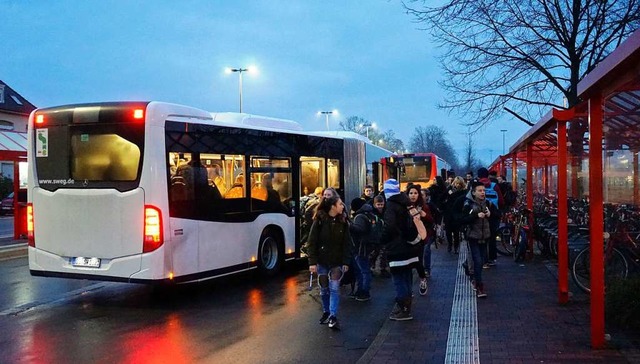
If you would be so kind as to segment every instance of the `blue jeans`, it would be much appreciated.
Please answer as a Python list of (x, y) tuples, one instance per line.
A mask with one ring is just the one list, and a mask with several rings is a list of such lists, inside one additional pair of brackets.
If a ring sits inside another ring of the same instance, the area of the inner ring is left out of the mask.
[(396, 293), (396, 301), (411, 298), (412, 290), (412, 277), (413, 273), (411, 268), (408, 265), (403, 267), (392, 267), (391, 269), (392, 279), (395, 287)]
[(481, 244), (475, 239), (468, 239), (474, 266), (474, 279), (477, 285), (482, 283), (482, 267), (486, 259), (487, 252), (487, 248), (486, 243)]
[(426, 271), (431, 272), (431, 254), (432, 256), (431, 247), (432, 243), (435, 241), (435, 237), (428, 237), (425, 242), (425, 244), (423, 252), (423, 264)]
[[(317, 264), (317, 271), (323, 312), (328, 312), (333, 316), (337, 316), (337, 312), (340, 298), (340, 284), (341, 274), (336, 274), (336, 271), (341, 273), (341, 267), (330, 267)], [(323, 285), (323, 281), (328, 282), (328, 285)], [(331, 270), (335, 274), (329, 274)]]
[(354, 260), (355, 264), (354, 265), (356, 277), (357, 289), (357, 293), (364, 294), (369, 294), (371, 284), (372, 276), (369, 258), (368, 256), (355, 255)]

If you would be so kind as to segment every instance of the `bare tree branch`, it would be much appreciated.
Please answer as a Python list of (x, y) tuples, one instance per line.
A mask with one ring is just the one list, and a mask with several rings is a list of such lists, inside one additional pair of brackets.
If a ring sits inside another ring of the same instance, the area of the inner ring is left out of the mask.
[(424, 30), (429, 30), (442, 51), (439, 59), (443, 72), (443, 78), (439, 83), (447, 93), (440, 107), (460, 113), (469, 124), (477, 129), (498, 118), (507, 110), (525, 120), (537, 120), (551, 107), (563, 107), (562, 98), (567, 99), (569, 108), (580, 102), (577, 93), (577, 83), (630, 34), (640, 27), (640, 0), (532, 0), (526, 1), (508, 0), (502, 1), (480, 0), (447, 0), (440, 6), (431, 6), (428, 0), (408, 0), (402, 4), (416, 22), (424, 25)]

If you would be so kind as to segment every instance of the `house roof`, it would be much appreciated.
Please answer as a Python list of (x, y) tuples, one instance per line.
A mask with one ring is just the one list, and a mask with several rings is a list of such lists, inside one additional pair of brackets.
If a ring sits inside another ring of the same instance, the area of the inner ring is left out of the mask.
[(26, 115), (28, 116), (36, 107), (14, 90), (1, 80), (0, 81), (0, 112), (4, 112), (16, 114)]

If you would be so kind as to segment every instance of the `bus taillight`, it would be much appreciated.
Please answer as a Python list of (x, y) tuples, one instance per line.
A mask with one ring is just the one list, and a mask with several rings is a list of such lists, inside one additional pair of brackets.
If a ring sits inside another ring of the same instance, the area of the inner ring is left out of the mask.
[(27, 229), (28, 245), (32, 247), (35, 247), (34, 233), (34, 229), (33, 208), (32, 203), (28, 203), (27, 206), (26, 212), (27, 216), (26, 215), (27, 223)]
[(36, 115), (35, 119), (35, 123), (38, 124), (43, 124), (44, 122), (44, 115), (40, 114), (39, 114), (37, 115)]
[(156, 207), (149, 205), (145, 205), (145, 217), (144, 232), (143, 253), (154, 251), (163, 244), (162, 223), (161, 211)]
[(144, 109), (134, 109), (133, 114), (133, 118), (136, 119), (143, 119), (144, 117)]

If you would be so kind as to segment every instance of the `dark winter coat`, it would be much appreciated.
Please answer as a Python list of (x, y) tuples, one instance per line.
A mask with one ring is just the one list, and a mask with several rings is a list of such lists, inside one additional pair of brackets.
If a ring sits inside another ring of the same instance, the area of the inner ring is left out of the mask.
[(323, 211), (319, 211), (313, 222), (307, 243), (308, 245), (308, 257), (309, 265), (313, 265), (320, 264), (324, 266), (331, 267), (349, 265), (351, 261), (353, 244), (349, 231), (348, 222), (341, 220), (344, 218), (339, 216), (332, 218)]
[[(460, 223), (459, 219), (461, 215), (464, 198), (468, 191), (469, 190), (463, 189), (462, 190), (458, 190), (450, 194), (444, 207), (443, 216), (444, 214), (444, 221), (446, 229), (452, 231), (460, 229)], [(462, 198), (462, 200), (458, 199)]]
[(375, 234), (374, 227), (377, 221), (381, 224), (383, 223), (382, 218), (376, 216), (374, 207), (366, 202), (357, 212), (352, 223), (349, 227), (354, 244), (354, 254), (367, 257), (374, 248), (380, 244), (380, 236)]
[(384, 215), (385, 227), (382, 238), (383, 244), (386, 244), (387, 256), (390, 263), (394, 262), (405, 261), (411, 258), (417, 257), (413, 245), (409, 244), (408, 241), (414, 241), (418, 235), (417, 229), (413, 223), (407, 208), (410, 203), (409, 199), (405, 194), (401, 193), (387, 198), (386, 207)]
[(491, 216), (500, 212), (496, 206), (486, 199), (481, 201), (473, 198), (471, 191), (469, 191), (466, 196), (462, 211), (462, 223), (467, 225), (467, 238), (482, 241), (488, 240), (491, 236), (491, 230), (489, 218), (479, 218), (478, 214), (488, 208)]

